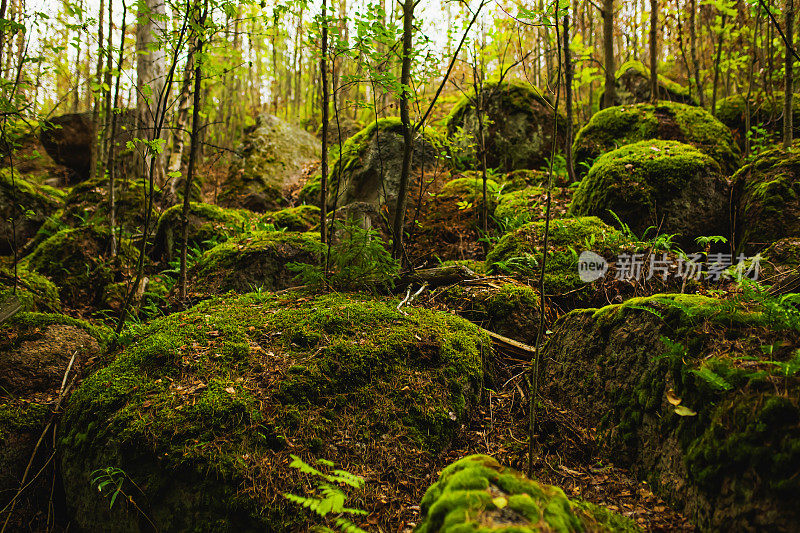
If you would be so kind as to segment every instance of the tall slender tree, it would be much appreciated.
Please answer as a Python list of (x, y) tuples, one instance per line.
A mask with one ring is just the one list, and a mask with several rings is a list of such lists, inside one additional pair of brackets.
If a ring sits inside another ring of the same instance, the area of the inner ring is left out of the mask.
[(795, 60), (793, 46), (794, 13), (793, 0), (785, 0), (784, 11), (785, 37), (785, 65), (783, 115), (783, 146), (786, 150), (792, 145), (793, 135), (793, 64)]
[(659, 97), (658, 90), (657, 53), (658, 55), (657, 40), (658, 0), (650, 0), (650, 37), (649, 41), (650, 53), (650, 73), (651, 95), (651, 102), (656, 103)]
[(601, 108), (606, 108), (614, 105), (616, 98), (616, 90), (614, 46), (614, 0), (604, 0), (602, 9), (603, 27), (603, 43), (605, 78), (603, 100), (601, 104)]

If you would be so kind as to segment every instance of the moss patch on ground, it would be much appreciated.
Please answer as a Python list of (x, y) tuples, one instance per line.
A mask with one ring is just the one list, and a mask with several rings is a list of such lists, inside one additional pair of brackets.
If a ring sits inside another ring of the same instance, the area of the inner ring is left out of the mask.
[(659, 228), (661, 233), (680, 234), (680, 242), (693, 243), (695, 237), (705, 235), (729, 235), (729, 188), (716, 161), (694, 147), (676, 141), (650, 140), (627, 145), (599, 157), (574, 194), (570, 209), (571, 213), (579, 216), (594, 215), (613, 225), (617, 221), (612, 212), (639, 237), (649, 227)]
[(656, 105), (648, 103), (618, 106), (605, 109), (593, 115), (588, 124), (577, 133), (573, 146), (574, 162), (577, 176), (581, 177), (587, 173), (593, 161), (601, 155), (621, 146), (651, 139), (674, 140), (691, 145), (714, 159), (726, 175), (732, 175), (739, 166), (740, 152), (728, 128), (702, 108), (673, 102), (661, 102)]
[(561, 489), (528, 479), (520, 473), (501, 465), (491, 457), (483, 455), (472, 455), (456, 461), (443, 470), (437, 482), (429, 488), (421, 502), (422, 522), (415, 531), (419, 533), (439, 533), (463, 531), (531, 533), (542, 531), (562, 532), (593, 531), (617, 531), (634, 532), (640, 530), (631, 520), (590, 503), (568, 499)]
[(790, 529), (799, 517), (794, 503), (800, 495), (800, 334), (800, 316), (791, 305), (780, 305), (777, 300), (747, 290), (743, 296), (723, 301), (697, 295), (663, 295), (631, 299), (623, 304), (569, 313), (557, 323), (544, 355), (549, 362), (544, 376), (546, 395), (561, 408), (572, 410), (587, 427), (596, 427), (598, 443), (605, 454), (649, 481), (654, 490), (680, 506), (701, 529)]
[(800, 236), (800, 140), (788, 150), (777, 148), (764, 152), (751, 163), (746, 165), (733, 176), (734, 198), (738, 208), (736, 222), (738, 249), (750, 252), (757, 251), (782, 238)]
[(112, 509), (89, 481), (93, 470), (112, 466), (125, 471), (125, 485), (142, 509), (160, 530), (227, 531), (287, 531), (312, 523), (315, 519), (281, 497), (282, 492), (306, 493), (303, 476), (288, 467), (290, 453), (308, 459), (312, 455), (334, 461), (341, 468), (368, 478), (368, 493), (358, 493), (352, 505), (372, 511), (383, 506), (375, 494), (406, 489), (397, 484), (397, 476), (423, 476), (439, 465), (435, 454), (451, 444), (479, 396), (483, 377), (483, 354), (489, 350), (490, 340), (462, 318), (420, 309), (396, 310), (396, 301), (372, 300), (356, 295), (277, 295), (256, 293), (209, 300), (189, 310), (153, 321), (106, 367), (87, 379), (71, 398), (60, 428), (63, 474), (68, 503), (81, 528), (128, 530), (142, 518), (136, 510), (121, 504)]

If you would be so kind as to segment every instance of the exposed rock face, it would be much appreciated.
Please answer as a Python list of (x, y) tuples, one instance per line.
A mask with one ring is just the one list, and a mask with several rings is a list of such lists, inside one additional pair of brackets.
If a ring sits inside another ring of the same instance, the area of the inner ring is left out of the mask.
[(651, 139), (674, 140), (693, 146), (718, 162), (724, 174), (731, 176), (739, 167), (740, 152), (727, 127), (702, 108), (679, 103), (661, 102), (656, 105), (647, 103), (611, 107), (594, 114), (587, 125), (577, 133), (573, 146), (576, 175), (580, 177), (585, 175), (597, 157), (616, 148), (637, 142)]
[(796, 142), (788, 151), (776, 148), (765, 152), (734, 175), (734, 198), (737, 206), (736, 227), (738, 248), (749, 253), (763, 249), (779, 239), (790, 237), (800, 237), (800, 142)]
[(304, 166), (320, 158), (320, 144), (318, 139), (306, 131), (267, 113), (257, 116), (255, 125), (245, 129), (242, 145), (237, 149), (239, 156), (231, 165), (227, 182), (219, 198), (220, 205), (227, 207), (241, 207), (258, 212), (276, 210), (287, 205), (286, 197), (289, 190), (298, 186)]
[[(72, 171), (70, 178), (71, 183), (88, 179), (91, 162), (91, 145), (96, 141), (94, 127), (92, 123), (92, 113), (87, 111), (80, 113), (70, 113), (53, 118), (43, 123), (40, 135), (41, 142), (47, 152), (55, 162), (66, 167)], [(118, 132), (114, 141), (118, 147), (116, 152), (120, 154), (126, 150), (126, 142), (133, 139), (133, 126), (135, 122), (135, 115), (131, 109), (117, 115), (118, 127)]]
[[(640, 61), (632, 60), (621, 65), (616, 74), (616, 96), (614, 106), (630, 104), (651, 102), (650, 71)], [(658, 78), (659, 92), (658, 99), (698, 106), (697, 101), (690, 95), (689, 90), (677, 83), (659, 74)], [(601, 92), (600, 100), (601, 104), (603, 100)]]
[[(560, 113), (556, 118), (548, 101), (528, 85), (520, 82), (505, 82), (501, 84), (487, 83), (484, 87), (484, 122), (487, 157), (487, 167), (499, 169), (504, 172), (522, 169), (538, 169), (546, 164), (553, 148), (553, 130), (557, 120), (557, 140), (559, 153), (564, 143), (563, 133), (566, 129), (566, 121)], [(467, 168), (477, 168), (478, 162), (475, 148), (479, 125), (474, 94), (463, 98), (453, 109), (447, 119), (447, 133), (453, 144), (454, 156)]]
[(465, 531), (530, 533), (548, 531), (634, 532), (639, 530), (633, 521), (596, 505), (578, 500), (569, 500), (560, 488), (539, 483), (531, 480), (515, 470), (501, 466), (494, 458), (484, 455), (472, 455), (456, 461), (443, 470), (437, 482), (428, 489), (421, 503), (422, 522), (415, 531), (419, 533), (445, 533), (451, 531)]
[(730, 203), (729, 184), (722, 174), (718, 162), (691, 146), (675, 141), (650, 140), (631, 144), (605, 154), (598, 158), (574, 194), (570, 210), (577, 216), (594, 215), (611, 224), (617, 223), (612, 212), (638, 236), (642, 235), (648, 227), (657, 227), (660, 233), (679, 234), (678, 242), (687, 245), (693, 244), (696, 237), (706, 235), (729, 235)]
[(11, 255), (15, 247), (19, 251), (36, 233), (45, 222), (49, 216), (54, 214), (63, 200), (63, 193), (57, 189), (44, 185), (37, 185), (28, 181), (15, 171), (12, 181), (11, 168), (0, 169), (0, 255)]
[[(772, 531), (794, 531), (800, 515), (796, 502), (800, 496), (800, 350), (800, 340), (795, 309), (768, 309), (754, 301), (721, 301), (697, 295), (663, 295), (634, 299), (623, 304), (571, 312), (557, 322), (544, 352), (543, 395), (597, 431), (596, 443), (602, 454), (647, 480), (655, 492), (679, 507), (701, 530)], [(775, 348), (765, 356), (763, 345)]]
[[(90, 482), (92, 471), (112, 465), (125, 471), (125, 488), (132, 481), (140, 489), (132, 496), (159, 531), (298, 531), (319, 524), (317, 517), (278, 495), (285, 493), (308, 494), (306, 476), (289, 467), (290, 453), (307, 459), (312, 455), (335, 462), (337, 467), (367, 477), (371, 489), (408, 498), (415, 489), (398, 482), (398, 475), (422, 478), (445, 465), (442, 450), (449, 449), (476, 405), (484, 376), (482, 357), (491, 347), (490, 339), (469, 322), (448, 314), (412, 308), (401, 314), (394, 304), (357, 295), (287, 296), (255, 293), (211, 299), (189, 310), (154, 320), (110, 365), (88, 377), (70, 399), (60, 427), (61, 461), (67, 505), (76, 527), (90, 531), (137, 531), (145, 528), (141, 515), (119, 504), (109, 509), (110, 490), (98, 491)], [(382, 502), (368, 496), (361, 505), (380, 521), (380, 530), (393, 529), (392, 518), (381, 516)], [(396, 464), (409, 465), (398, 473)]]

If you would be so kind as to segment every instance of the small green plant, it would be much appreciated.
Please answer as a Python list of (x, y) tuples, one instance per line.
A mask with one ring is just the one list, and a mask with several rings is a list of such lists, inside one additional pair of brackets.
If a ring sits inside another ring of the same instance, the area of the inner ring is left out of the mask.
[(331, 518), (336, 529), (324, 526), (317, 526), (314, 530), (328, 532), (340, 531), (346, 533), (366, 533), (366, 531), (360, 528), (348, 519), (346, 515), (363, 516), (369, 514), (365, 511), (360, 509), (344, 507), (348, 496), (342, 489), (343, 486), (360, 489), (364, 486), (364, 479), (358, 476), (343, 470), (334, 469), (334, 463), (323, 459), (318, 459), (317, 463), (326, 471), (324, 472), (308, 464), (295, 455), (291, 455), (292, 461), (289, 466), (298, 470), (303, 473), (321, 480), (314, 491), (320, 496), (300, 496), (286, 492), (282, 495), (290, 501), (309, 509), (319, 516), (327, 520)]
[[(126, 475), (121, 469), (114, 467), (105, 467), (107, 468), (98, 469), (92, 472), (91, 484), (102, 494), (106, 497), (110, 496), (109, 509), (112, 509), (119, 495), (126, 496), (122, 489)], [(102, 493), (106, 490), (105, 494)]]
[(303, 283), (313, 286), (319, 286), (325, 283), (335, 290), (347, 290), (373, 288), (387, 285), (393, 286), (395, 276), (399, 271), (399, 262), (393, 259), (378, 232), (373, 229), (364, 229), (355, 221), (342, 222), (334, 221), (331, 227), (332, 244), (328, 247), (320, 242), (314, 245), (315, 251), (322, 259), (321, 264), (327, 263), (327, 277), (323, 266), (304, 263), (290, 263), (286, 266)]

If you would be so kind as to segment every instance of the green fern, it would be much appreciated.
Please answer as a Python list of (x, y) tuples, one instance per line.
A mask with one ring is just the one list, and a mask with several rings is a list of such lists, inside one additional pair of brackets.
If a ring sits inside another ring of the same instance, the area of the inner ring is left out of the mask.
[(691, 373), (701, 379), (713, 389), (719, 391), (729, 391), (733, 386), (729, 383), (721, 376), (706, 366), (703, 366), (698, 369), (692, 369)]

